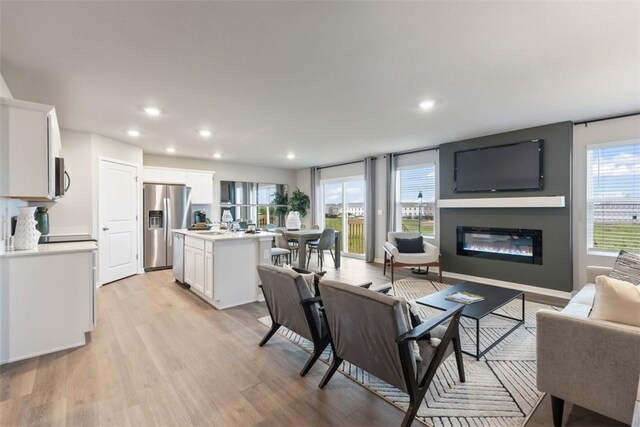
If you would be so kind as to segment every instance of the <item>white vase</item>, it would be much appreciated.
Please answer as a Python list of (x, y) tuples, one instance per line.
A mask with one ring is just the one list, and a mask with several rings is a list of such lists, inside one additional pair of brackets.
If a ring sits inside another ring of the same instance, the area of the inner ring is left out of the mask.
[(28, 250), (33, 249), (37, 246), (39, 238), (41, 234), (36, 228), (37, 222), (34, 217), (34, 214), (37, 207), (21, 207), (19, 211), (14, 238), (14, 248), (17, 250)]
[(301, 227), (301, 221), (300, 217), (299, 212), (295, 211), (292, 211), (288, 213), (286, 220), (286, 228), (289, 230), (299, 230)]

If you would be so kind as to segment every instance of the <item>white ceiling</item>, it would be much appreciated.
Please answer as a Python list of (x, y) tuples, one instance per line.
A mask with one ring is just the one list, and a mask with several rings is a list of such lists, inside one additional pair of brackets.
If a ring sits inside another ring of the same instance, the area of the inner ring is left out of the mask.
[[(146, 153), (165, 154), (166, 147), (174, 145), (179, 156), (208, 158), (218, 150), (226, 161), (291, 168), (298, 168), (360, 158), (364, 156), (429, 146), (459, 139), (566, 120), (576, 120), (640, 110), (640, 2), (183, 2), (1, 2), (1, 70), (15, 98), (56, 105), (61, 127), (94, 132), (142, 146)], [(160, 118), (148, 118), (141, 110), (151, 104), (164, 110)], [(436, 99), (436, 106), (427, 113), (416, 107), (425, 98)], [(204, 141), (196, 132), (204, 126), (213, 130), (213, 137)], [(137, 128), (143, 133), (137, 140), (125, 134), (126, 129)], [(292, 161), (285, 158), (290, 150), (298, 157)]]

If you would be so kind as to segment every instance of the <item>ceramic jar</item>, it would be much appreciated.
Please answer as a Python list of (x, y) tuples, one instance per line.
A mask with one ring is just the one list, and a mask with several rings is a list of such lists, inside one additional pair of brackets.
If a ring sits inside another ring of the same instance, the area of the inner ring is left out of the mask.
[(36, 228), (37, 221), (34, 218), (36, 207), (20, 207), (19, 211), (14, 238), (14, 248), (17, 250), (28, 250), (33, 249), (37, 246), (39, 238), (41, 234)]
[(286, 228), (289, 230), (299, 230), (301, 227), (301, 221), (300, 217), (299, 212), (295, 211), (292, 211), (288, 213), (286, 220)]

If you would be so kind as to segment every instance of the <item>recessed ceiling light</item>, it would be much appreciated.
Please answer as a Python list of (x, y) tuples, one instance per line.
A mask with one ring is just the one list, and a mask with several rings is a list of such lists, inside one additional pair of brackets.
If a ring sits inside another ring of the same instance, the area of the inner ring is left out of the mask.
[(222, 157), (220, 153), (214, 153), (213, 157), (217, 159), (220, 159)]
[(419, 106), (421, 109), (426, 110), (430, 109), (435, 105), (435, 101), (431, 100), (425, 100), (420, 103)]
[(175, 153), (176, 149), (175, 151), (175, 148), (171, 147), (167, 148), (166, 147), (166, 151), (169, 153)]
[(206, 129), (202, 129), (198, 131), (200, 135), (200, 136), (205, 137), (210, 137), (211, 135), (211, 131)]
[(155, 107), (145, 107), (144, 110), (149, 116), (156, 116), (160, 115), (161, 111), (161, 110)]
[(291, 153), (290, 153), (288, 154), (287, 155), (287, 159), (293, 159), (295, 158), (295, 154)]
[(138, 130), (134, 129), (129, 129), (131, 130), (127, 130), (127, 134), (132, 137), (136, 137), (140, 136), (140, 132)]

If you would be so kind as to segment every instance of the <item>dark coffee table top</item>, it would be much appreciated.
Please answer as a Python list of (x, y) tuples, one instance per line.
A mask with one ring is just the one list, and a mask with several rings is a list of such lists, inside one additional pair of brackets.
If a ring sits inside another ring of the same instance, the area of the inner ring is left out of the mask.
[(476, 302), (465, 306), (462, 312), (462, 316), (478, 320), (486, 316), (511, 301), (523, 295), (523, 291), (482, 284), (471, 282), (464, 282), (433, 294), (417, 299), (417, 303), (445, 311), (458, 305), (458, 303), (446, 300), (445, 297), (456, 292), (468, 292), (485, 297), (483, 301)]

